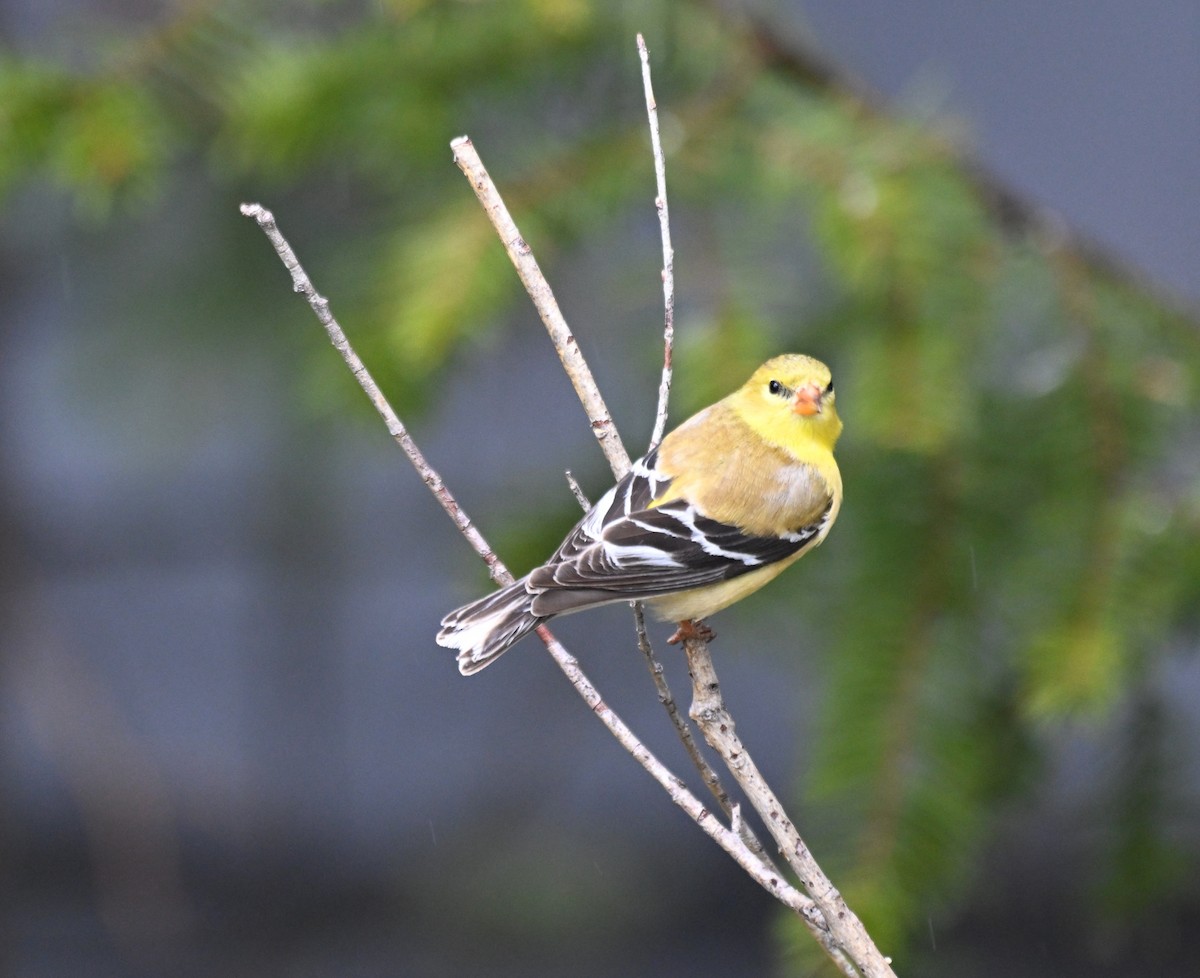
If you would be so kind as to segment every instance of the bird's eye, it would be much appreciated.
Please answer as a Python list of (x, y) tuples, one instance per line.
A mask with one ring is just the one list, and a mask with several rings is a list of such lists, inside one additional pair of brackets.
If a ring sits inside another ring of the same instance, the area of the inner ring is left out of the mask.
[(832, 378), (825, 389), (825, 394), (832, 394), (834, 391), (834, 386)]
[(784, 386), (777, 380), (770, 380), (768, 387), (769, 392), (773, 395), (779, 395), (784, 393)]

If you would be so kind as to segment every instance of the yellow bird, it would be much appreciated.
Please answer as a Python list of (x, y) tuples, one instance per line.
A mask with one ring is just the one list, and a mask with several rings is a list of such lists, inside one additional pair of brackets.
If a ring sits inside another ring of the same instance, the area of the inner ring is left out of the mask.
[(785, 354), (765, 362), (739, 390), (698, 413), (670, 433), (594, 505), (547, 562), (516, 582), (445, 615), (436, 641), (458, 651), (458, 667), (465, 676), (479, 671), (547, 619), (613, 602), (643, 601), (659, 619), (681, 623), (672, 641), (707, 632), (700, 620), (754, 592), (824, 540), (837, 516), (842, 498), (842, 481), (832, 450), (842, 430), (829, 367), (807, 355)]

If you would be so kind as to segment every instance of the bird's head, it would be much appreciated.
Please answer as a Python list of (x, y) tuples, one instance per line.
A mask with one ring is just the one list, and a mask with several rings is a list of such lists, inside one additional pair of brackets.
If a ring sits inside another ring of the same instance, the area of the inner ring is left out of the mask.
[(831, 449), (842, 431), (842, 423), (836, 411), (834, 388), (830, 370), (824, 363), (808, 356), (796, 354), (785, 354), (773, 358), (762, 365), (734, 396), (741, 401), (742, 412), (763, 435), (776, 443), (787, 444), (797, 437), (809, 437)]

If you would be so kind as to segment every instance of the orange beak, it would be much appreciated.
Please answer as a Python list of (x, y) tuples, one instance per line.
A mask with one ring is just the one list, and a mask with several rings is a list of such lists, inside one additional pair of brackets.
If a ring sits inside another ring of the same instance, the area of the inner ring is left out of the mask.
[(823, 391), (817, 384), (811, 384), (798, 389), (795, 393), (794, 411), (801, 416), (810, 417), (822, 413), (822, 403)]

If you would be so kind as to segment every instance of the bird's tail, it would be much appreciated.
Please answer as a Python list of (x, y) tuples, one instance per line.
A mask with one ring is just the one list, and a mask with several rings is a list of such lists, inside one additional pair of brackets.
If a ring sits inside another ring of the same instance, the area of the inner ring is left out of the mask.
[(484, 668), (546, 619), (532, 614), (531, 608), (533, 597), (526, 588), (525, 578), (451, 612), (443, 618), (436, 640), (439, 645), (458, 650), (458, 668), (463, 675), (470, 675)]

